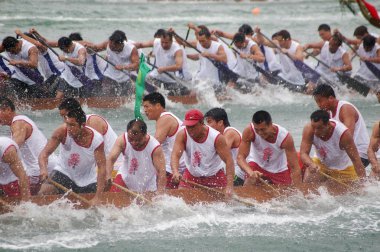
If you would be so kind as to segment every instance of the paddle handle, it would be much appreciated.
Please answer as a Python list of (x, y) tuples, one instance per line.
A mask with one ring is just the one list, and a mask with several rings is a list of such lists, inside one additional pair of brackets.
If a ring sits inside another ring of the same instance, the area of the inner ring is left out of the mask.
[(3, 207), (9, 210), (12, 208), (10, 204), (2, 199), (0, 197), (0, 205), (1, 205), (5, 206)]
[(280, 195), (281, 195), (279, 191), (270, 184), (265, 180), (263, 178), (259, 177), (259, 181), (265, 185), (277, 194)]
[(189, 47), (195, 50), (199, 53), (201, 54), (202, 52), (192, 45), (185, 39), (180, 36), (175, 32), (173, 30), (173, 35), (178, 38), (182, 41)]
[(327, 174), (322, 171), (319, 170), (319, 173), (324, 176), (328, 178), (333, 180), (343, 186), (349, 189), (351, 189), (351, 186), (350, 186), (343, 182), (338, 179), (335, 178)]
[(146, 202), (150, 204), (152, 204), (154, 203), (140, 194), (134, 192), (114, 182), (112, 182), (112, 185), (118, 188), (124, 192), (131, 195), (132, 196), (137, 197), (135, 198), (140, 198)]
[(59, 57), (59, 55), (52, 47), (47, 44), (37, 32), (33, 32), (33, 35), (35, 35), (36, 39), (50, 50), (58, 57)]
[(76, 193), (69, 189), (65, 187), (59, 183), (55, 181), (50, 178), (47, 178), (48, 182), (52, 184), (56, 187), (66, 192), (67, 192), (76, 198), (90, 206), (92, 206), (91, 205), (90, 201)]

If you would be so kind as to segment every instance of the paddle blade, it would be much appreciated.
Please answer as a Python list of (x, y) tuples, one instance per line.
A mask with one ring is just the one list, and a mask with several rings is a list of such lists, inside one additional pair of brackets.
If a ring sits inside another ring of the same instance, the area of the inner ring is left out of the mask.
[(346, 75), (342, 74), (338, 76), (341, 82), (347, 85), (347, 87), (356, 91), (365, 97), (367, 96), (370, 90), (370, 88), (364, 84), (357, 80)]

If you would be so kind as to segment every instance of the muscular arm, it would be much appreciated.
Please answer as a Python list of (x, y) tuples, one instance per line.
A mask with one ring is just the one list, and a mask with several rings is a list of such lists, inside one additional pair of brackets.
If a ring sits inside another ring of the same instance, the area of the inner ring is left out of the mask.
[(121, 134), (116, 140), (110, 152), (107, 157), (106, 162), (106, 178), (107, 180), (112, 178), (112, 173), (114, 166), (115, 163), (120, 154), (122, 153), (125, 147), (125, 143), (124, 134)]
[(97, 52), (106, 50), (106, 49), (108, 45), (109, 41), (108, 40), (101, 43), (97, 44), (87, 42), (86, 45), (86, 47), (88, 47)]
[(136, 47), (132, 49), (131, 56), (131, 63), (124, 68), (129, 71), (134, 71), (138, 69), (139, 65), (139, 58), (137, 49)]
[(325, 41), (318, 41), (320, 42), (310, 43), (306, 44), (304, 47), (305, 51), (306, 50), (310, 48), (315, 49), (322, 49), (322, 48), (325, 43)]
[(234, 168), (234, 164), (230, 150), (227, 145), (226, 142), (225, 138), (223, 135), (219, 135), (215, 143), (215, 149), (220, 158), (223, 160), (226, 165), (226, 169), (227, 183), (226, 192), (231, 193), (232, 193), (233, 188), (234, 174), (235, 176)]
[(379, 48), (376, 52), (376, 57), (371, 58), (367, 58), (366, 62), (367, 61), (373, 63), (380, 63), (380, 50)]
[(39, 51), (44, 52), (46, 52), (48, 48), (43, 45), (38, 41), (28, 36), (23, 33), (18, 29), (14, 31), (16, 32), (15, 33), (23, 39), (31, 43), (37, 47)]
[(38, 66), (38, 50), (36, 46), (34, 46), (30, 48), (28, 52), (28, 60), (11, 60), (10, 63), (12, 65), (23, 66), (21, 67), (37, 68)]
[(353, 136), (354, 136), (355, 127), (356, 121), (357, 121), (359, 116), (357, 112), (353, 106), (346, 104), (342, 106), (341, 111), (340, 109), (339, 119), (348, 129), (352, 137)]
[(348, 52), (344, 53), (342, 57), (343, 65), (344, 66), (340, 67), (339, 71), (345, 72), (350, 71), (352, 70), (352, 66), (350, 58), (348, 53), (346, 53)]
[(135, 45), (137, 49), (144, 48), (148, 48), (153, 47), (154, 43), (154, 40), (149, 40), (151, 41), (141, 42), (136, 42)]
[(347, 154), (351, 160), (355, 168), (357, 174), (360, 178), (364, 178), (366, 175), (365, 171), (365, 167), (363, 165), (355, 144), (353, 139), (349, 131), (346, 131), (341, 137), (340, 144), (340, 148), (346, 151)]
[(31, 126), (24, 121), (20, 120), (19, 121), (15, 121), (11, 126), (12, 138), (17, 144), (20, 147), (24, 144), (29, 134), (30, 136), (31, 132)]
[(303, 130), (301, 143), (300, 150), (300, 156), (303, 163), (305, 167), (310, 167), (315, 166), (315, 165), (310, 157), (310, 152), (312, 147), (313, 137), (314, 139), (314, 134), (310, 123), (308, 123), (304, 128)]
[(153, 158), (153, 164), (156, 169), (157, 173), (157, 192), (159, 193), (163, 193), (165, 189), (166, 183), (166, 178), (165, 159), (164, 154), (162, 148), (163, 147), (159, 147), (154, 150), (152, 160)]
[(173, 121), (171, 120), (175, 120), (172, 116), (166, 115), (164, 116), (159, 118), (156, 124), (156, 131), (154, 137), (162, 144), (170, 134), (172, 130), (173, 125)]
[(255, 46), (252, 46), (250, 50), (252, 55), (251, 56), (250, 58), (253, 60), (258, 61), (256, 62), (263, 63), (265, 60), (265, 58), (259, 47), (257, 45), (253, 45)]
[(292, 136), (289, 134), (285, 140), (282, 145), (282, 147), (285, 151), (288, 163), (291, 169), (291, 172), (292, 184), (296, 185), (300, 185), (302, 182), (301, 170), (299, 166), (297, 154)]
[(380, 139), (380, 135), (379, 124), (380, 122), (376, 122), (373, 126), (372, 131), (371, 138), (370, 136), (370, 141), (367, 154), (368, 154), (368, 158), (370, 162), (372, 167), (372, 171), (376, 173), (379, 173), (379, 165), (377, 160), (376, 153), (378, 151), (379, 147)]
[(288, 55), (294, 60), (304, 61), (302, 60), (304, 60), (303, 49), (303, 47), (299, 45), (296, 50), (295, 54), (290, 54), (288, 51), (287, 54)]
[(86, 123), (86, 125), (87, 125), (94, 129), (98, 132), (104, 136), (106, 133), (108, 129), (108, 126), (105, 120), (99, 116), (97, 115), (91, 115)]
[(187, 54), (187, 58), (192, 60), (195, 61), (199, 60), (199, 54)]
[(86, 50), (85, 48), (81, 48), (78, 52), (78, 57), (76, 58), (68, 58), (65, 60), (70, 62), (71, 62), (71, 63), (79, 66), (83, 66), (85, 63), (87, 55)]
[(45, 180), (48, 176), (48, 159), (50, 155), (54, 152), (59, 145), (60, 143), (64, 142), (66, 135), (66, 127), (67, 126), (63, 125), (57, 129), (53, 132), (52, 136), (48, 141), (44, 148), (41, 152), (38, 158), (40, 169), (41, 180)]
[(173, 148), (173, 150), (171, 156), (171, 167), (173, 174), (173, 180), (179, 180), (180, 175), (179, 172), (179, 161), (182, 155), (185, 150), (185, 132), (186, 131), (182, 130), (177, 134)]
[(241, 140), (240, 136), (236, 131), (231, 129), (232, 130), (229, 130), (223, 134), (225, 138), (228, 149), (235, 148), (240, 145)]
[(181, 70), (183, 66), (183, 53), (181, 49), (180, 49), (175, 52), (175, 64), (173, 65), (162, 67), (159, 68), (161, 72), (165, 71), (169, 72), (173, 72)]
[(103, 192), (104, 192), (106, 180), (106, 159), (104, 151), (104, 143), (103, 143), (97, 147), (94, 152), (94, 156), (96, 161), (98, 170), (97, 173), (97, 190), (95, 196), (95, 197), (99, 197), (99, 195)]
[(250, 176), (252, 176), (253, 172), (246, 160), (249, 154), (252, 140), (254, 140), (254, 136), (250, 126), (246, 127), (244, 131), (243, 131), (241, 144), (240, 144), (237, 157), (237, 162), (240, 168), (244, 171)]
[(27, 175), (20, 159), (17, 153), (17, 151), (16, 147), (12, 146), (4, 153), (2, 160), (3, 158), (3, 162), (7, 163), (12, 171), (18, 179), (22, 200), (27, 201), (29, 198), (30, 194), (29, 187), (29, 183)]

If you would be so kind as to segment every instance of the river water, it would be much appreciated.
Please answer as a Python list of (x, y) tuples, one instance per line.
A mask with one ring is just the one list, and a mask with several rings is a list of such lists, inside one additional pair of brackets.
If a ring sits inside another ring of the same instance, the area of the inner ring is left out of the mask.
[[(135, 205), (122, 209), (116, 209), (111, 206), (100, 207), (98, 212), (90, 210), (72, 210), (72, 206), (63, 200), (47, 207), (38, 207), (30, 203), (19, 206), (14, 212), (0, 216), (0, 250), (42, 250), (65, 251), (71, 249), (100, 251), (269, 251), (380, 251), (380, 183), (371, 183), (359, 195), (331, 196), (322, 188), (319, 195), (313, 195), (307, 198), (299, 195), (259, 204), (253, 209), (238, 205), (227, 205), (223, 203), (189, 206), (179, 199), (166, 197), (159, 199), (153, 207), (140, 207)], [(13, 34), (14, 29), (26, 30), (34, 26), (44, 35), (52, 40), (76, 31), (80, 31), (85, 39), (95, 42), (105, 41), (116, 28), (125, 31), (129, 39), (140, 41), (150, 40), (158, 28), (174, 27), (177, 32), (185, 36), (187, 23), (192, 22), (233, 32), (243, 23), (261, 26), (263, 32), (269, 35), (280, 29), (288, 29), (294, 38), (302, 43), (318, 41), (317, 26), (322, 23), (337, 27), (345, 34), (352, 35), (354, 28), (367, 23), (361, 15), (354, 16), (347, 11), (341, 12), (338, 1), (306, 0), (272, 1), (258, 3), (245, 1), (240, 2), (226, 1), (215, 2), (193, 1), (164, 2), (107, 0), (48, 1), (0, 0), (0, 39)], [(299, 148), (303, 126), (309, 121), (308, 117), (317, 107), (312, 97), (292, 93), (276, 86), (265, 89), (257, 88), (255, 95), (242, 95), (230, 90), (231, 101), (218, 102), (210, 92), (200, 91), (201, 103), (195, 106), (205, 112), (212, 107), (221, 106), (227, 110), (232, 125), (241, 130), (248, 125), (254, 112), (263, 109), (270, 112), (274, 121), (288, 129), (293, 136), (297, 148)], [(368, 132), (378, 118), (379, 105), (373, 93), (366, 98), (343, 89), (337, 95), (339, 99), (347, 100), (355, 104), (361, 112), (367, 124)], [(116, 132), (120, 135), (125, 129), (127, 122), (133, 118), (133, 103), (118, 109), (109, 110), (84, 107), (86, 112), (100, 114), (107, 118)], [(47, 111), (26, 111), (19, 111), (31, 117), (48, 137), (61, 122), (57, 110)], [(168, 102), (167, 108), (182, 118), (189, 106)], [(261, 11), (259, 15), (252, 15), (251, 10), (257, 6)], [(148, 122), (148, 132), (154, 132), (154, 123)], [(8, 134), (8, 128), (0, 126), (0, 134)], [(191, 62), (191, 69), (196, 70), (196, 64)], [(310, 58), (307, 64), (316, 65)], [(353, 66), (359, 65), (356, 58)], [(370, 31), (377, 33), (371, 26)], [(194, 38), (192, 33), (189, 38)]]

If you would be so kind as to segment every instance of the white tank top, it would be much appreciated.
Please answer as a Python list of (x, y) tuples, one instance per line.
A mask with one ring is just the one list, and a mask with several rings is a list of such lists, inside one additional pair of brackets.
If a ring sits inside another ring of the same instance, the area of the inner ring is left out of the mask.
[(359, 153), (360, 157), (363, 158), (368, 159), (367, 150), (368, 150), (369, 142), (369, 137), (365, 122), (361, 114), (357, 108), (352, 104), (348, 102), (344, 101), (339, 101), (338, 104), (337, 109), (334, 116), (330, 111), (330, 117), (335, 120), (341, 122), (339, 118), (340, 111), (343, 105), (347, 105), (346, 104), (351, 106), (355, 109), (358, 114), (358, 119), (356, 123), (355, 124), (355, 128), (353, 137), (354, 141)]
[[(176, 132), (172, 135), (167, 137), (161, 145), (165, 156), (166, 171), (170, 173), (172, 173), (171, 164), (171, 156), (176, 136), (180, 130), (184, 128), (184, 127), (180, 126), (182, 125), (182, 121), (172, 113), (170, 112), (164, 112), (159, 116), (162, 117), (167, 115), (171, 116), (177, 121), (178, 125)], [(181, 175), (186, 168), (186, 166), (183, 154), (182, 156), (179, 163), (179, 173), (180, 171)]]
[[(176, 71), (175, 74), (178, 77), (184, 80), (191, 80), (191, 74), (188, 69), (186, 53), (185, 53), (184, 49), (175, 42), (173, 42), (170, 49), (164, 50), (161, 45), (161, 39), (155, 38), (153, 45), (153, 53), (155, 56), (155, 63), (157, 67), (163, 67), (168, 66), (175, 65), (175, 53), (179, 50), (181, 50), (183, 54), (183, 63), (181, 71)], [(151, 76), (164, 82), (174, 82), (171, 78), (164, 74), (159, 74), (155, 68), (151, 73)]]
[[(321, 64), (317, 64), (316, 71), (320, 73), (325, 77), (332, 81), (336, 82), (339, 81), (337, 74), (331, 71), (329, 68), (334, 67), (340, 67), (344, 66), (343, 60), (342, 57), (346, 51), (341, 45), (335, 53), (331, 53), (329, 49), (329, 42), (327, 41), (322, 48), (320, 54), (320, 60), (325, 63), (330, 67), (328, 68)], [(350, 75), (350, 72), (346, 72), (344, 73)]]
[[(132, 51), (135, 47), (135, 46), (124, 41), (124, 43), (123, 41), (124, 46), (121, 52), (117, 52), (113, 51), (109, 48), (109, 45), (107, 45), (106, 53), (107, 55), (107, 59), (115, 65), (129, 65), (131, 62), (131, 55)], [(109, 64), (108, 63), (104, 72), (104, 75), (120, 83), (128, 81), (130, 79), (129, 76), (121, 71), (114, 69), (116, 68)]]
[[(284, 54), (283, 53), (279, 53), (280, 64), (282, 65), (282, 72), (278, 75), (280, 76), (285, 80), (291, 84), (298, 85), (305, 85), (305, 81), (302, 75), (302, 74), (297, 68), (294, 63), (294, 61)], [(289, 54), (294, 55), (296, 54), (297, 47), (299, 46), (299, 43), (292, 41), (290, 48), (288, 50)]]
[(226, 127), (224, 130), (223, 135), (229, 130), (233, 130), (237, 132), (239, 134), (240, 138), (239, 146), (237, 147), (231, 148), (231, 152), (233, 160), (234, 160), (235, 170), (235, 175), (242, 179), (243, 181), (245, 178), (245, 172), (241, 169), (237, 163), (237, 156), (239, 147), (242, 139), (242, 135), (240, 131), (233, 127)]
[(325, 141), (314, 135), (313, 141), (316, 151), (316, 155), (321, 162), (326, 166), (331, 169), (338, 170), (345, 170), (348, 166), (352, 164), (350, 159), (345, 150), (342, 150), (339, 145), (341, 137), (342, 137), (343, 133), (347, 131), (347, 127), (343, 124), (338, 121), (330, 119), (335, 125), (333, 133), (331, 137), (326, 141)]
[[(22, 43), (21, 50), (18, 54), (14, 54), (7, 52), (6, 53), (9, 59), (16, 60), (20, 60), (29, 61), (29, 50), (35, 46), (31, 43), (23, 39), (22, 39), (18, 41)], [(13, 68), (15, 72), (11, 77), (19, 80), (29, 85), (32, 85), (37, 84), (22, 73), (18, 67)], [(38, 64), (38, 68), (40, 68), (40, 64)]]
[[(282, 67), (280, 63), (279, 64), (279, 60), (274, 51), (273, 48), (267, 47), (268, 46), (263, 46), (264, 51), (260, 48), (265, 57), (266, 63), (267, 61), (269, 71), (272, 72), (277, 71), (281, 71), (282, 69)], [(265, 62), (263, 63), (259, 63), (259, 64), (262, 68), (266, 70), (265, 63)]]
[(156, 149), (160, 146), (159, 142), (152, 136), (148, 135), (149, 139), (144, 149), (139, 151), (135, 150), (128, 141), (127, 132), (124, 135), (125, 146), (124, 151), (124, 159), (123, 163), (118, 172), (122, 177), (126, 185), (130, 190), (138, 192), (153, 191), (157, 191), (157, 172), (155, 167), (153, 163), (153, 154)]
[[(199, 56), (200, 61), (199, 64), (199, 68), (195, 76), (196, 81), (197, 80), (204, 81), (208, 80), (212, 82), (213, 83), (220, 83), (218, 70), (211, 61), (207, 58), (200, 55)], [(217, 54), (220, 45), (218, 42), (212, 41), (210, 47), (207, 49), (201, 46), (201, 45), (198, 41), (197, 45), (197, 49), (202, 52), (207, 52), (211, 54)]]
[(227, 65), (229, 69), (234, 69), (236, 66), (237, 62), (237, 58), (234, 53), (229, 46), (224, 43), (218, 39), (218, 43), (220, 43), (222, 45), (226, 55), (227, 59)]
[[(258, 73), (252, 63), (251, 63), (245, 59), (241, 58), (238, 53), (237, 56), (237, 63), (233, 69), (234, 72), (241, 76), (250, 80), (254, 80), (258, 77)], [(250, 40), (246, 40), (248, 43), (246, 47), (244, 48), (238, 49), (240, 48), (235, 47), (236, 50), (242, 54), (247, 55), (251, 55), (251, 48), (256, 45), (257, 45), (254, 41)]]
[[(360, 67), (356, 73), (355, 75), (359, 76), (365, 80), (370, 81), (379, 81), (379, 79), (369, 70), (367, 66), (364, 62), (360, 61)], [(363, 43), (361, 43), (357, 52), (359, 56), (360, 55), (362, 57), (372, 58), (377, 57), (377, 51), (380, 49), (380, 45), (376, 43), (372, 50), (369, 52), (367, 52), (364, 50)], [(380, 69), (380, 64), (371, 62), (377, 69)]]
[(70, 178), (77, 186), (82, 187), (86, 186), (93, 183), (97, 183), (97, 164), (95, 158), (94, 151), (103, 143), (103, 139), (100, 133), (89, 127), (84, 126), (92, 131), (93, 137), (91, 143), (89, 147), (85, 147), (80, 145), (76, 143), (74, 139), (66, 132), (66, 138), (65, 143), (61, 143), (60, 150), (59, 161), (57, 165), (54, 169), (64, 174)]
[(184, 130), (186, 134), (186, 148), (184, 154), (187, 167), (189, 173), (196, 177), (208, 176), (212, 176), (216, 174), (219, 170), (223, 169), (225, 165), (217, 153), (215, 147), (215, 143), (220, 134), (220, 133), (211, 127), (207, 126), (207, 136), (205, 141), (201, 143), (194, 141), (187, 132), (186, 127)]
[(274, 173), (279, 173), (284, 171), (288, 169), (286, 155), (285, 151), (282, 147), (283, 143), (289, 134), (287, 130), (279, 125), (273, 123), (273, 126), (277, 128), (277, 134), (275, 142), (271, 143), (259, 136), (256, 132), (252, 123), (251, 124), (251, 129), (254, 135), (254, 139), (251, 143), (250, 149), (250, 153), (247, 159), (247, 162), (254, 162), (258, 164), (261, 168), (269, 172)]
[[(20, 152), (23, 160), (26, 166), (25, 167), (28, 176), (40, 176), (40, 169), (38, 161), (38, 158), (42, 150), (45, 146), (47, 142), (46, 138), (40, 130), (32, 120), (26, 116), (22, 115), (17, 115), (12, 119), (12, 124), (17, 121), (24, 121), (32, 127), (32, 132), (28, 139), (26, 139), (25, 143), (20, 146)], [(56, 164), (57, 158), (55, 154), (51, 154), (49, 158), (48, 163), (48, 171), (50, 172)]]
[(51, 68), (48, 61), (45, 57), (46, 57), (47, 54), (51, 61), (51, 62), (57, 70), (61, 73), (65, 70), (65, 67), (63, 62), (59, 61), (58, 57), (53, 53), (52, 54), (51, 50), (47, 50), (47, 51), (43, 53), (39, 52), (38, 56), (39, 60), (39, 65), (42, 73), (45, 77), (47, 79), (51, 76), (55, 74)]
[[(73, 66), (83, 73), (84, 71), (84, 67), (82, 66), (78, 66), (68, 61), (65, 61), (65, 69), (63, 73), (62, 74), (62, 78), (66, 80), (67, 83), (71, 86), (75, 88), (79, 88), (83, 86), (83, 85), (72, 73), (70, 69), (67, 65)], [(84, 48), (83, 46), (76, 42), (73, 42), (75, 46), (73, 52), (69, 53), (64, 53), (64, 55), (70, 58), (78, 58), (78, 53), (80, 49)]]
[(19, 156), (20, 156), (20, 154), (19, 149), (17, 145), (14, 141), (7, 137), (0, 137), (0, 185), (5, 185), (17, 180), (19, 179), (16, 176), (12, 171), (10, 167), (7, 163), (3, 162), (3, 157), (6, 152), (11, 146), (15, 147)]

